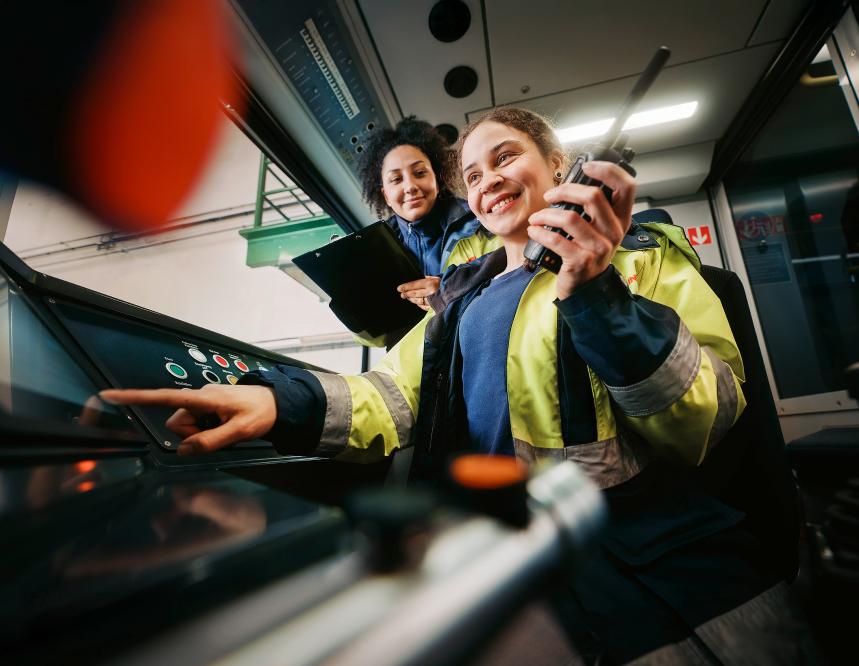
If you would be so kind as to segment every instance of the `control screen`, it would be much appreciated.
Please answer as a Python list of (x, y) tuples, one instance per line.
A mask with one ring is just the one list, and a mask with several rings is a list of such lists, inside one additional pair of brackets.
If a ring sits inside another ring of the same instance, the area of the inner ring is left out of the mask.
[[(242, 375), (250, 371), (271, 367), (271, 362), (200, 339), (192, 339), (179, 333), (77, 304), (59, 301), (54, 305), (63, 322), (111, 381), (120, 388), (200, 388), (208, 384), (236, 384)], [(176, 450), (179, 439), (163, 425), (173, 410), (154, 407), (140, 407), (138, 411), (163, 448)], [(259, 440), (256, 445), (270, 446)]]
[(12, 416), (52, 423), (61, 423), (123, 431), (129, 431), (130, 427), (125, 415), (115, 407), (104, 403), (97, 398), (99, 387), (55, 337), (26, 300), (10, 284), (4, 275), (0, 272), (0, 408)]

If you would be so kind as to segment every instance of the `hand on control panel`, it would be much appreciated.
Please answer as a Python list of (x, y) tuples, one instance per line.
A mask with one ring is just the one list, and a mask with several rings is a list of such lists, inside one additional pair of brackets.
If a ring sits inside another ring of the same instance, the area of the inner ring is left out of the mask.
[[(140, 389), (106, 390), (99, 393), (100, 397), (107, 402), (118, 404), (172, 407), (178, 409), (166, 422), (167, 428), (184, 438), (177, 451), (179, 455), (194, 455), (214, 451), (240, 441), (254, 439), (266, 434), (274, 425), (277, 413), (274, 392), (268, 387), (252, 385), (224, 386), (220, 385), (209, 385), (197, 390), (177, 389)], [(219, 419), (220, 424), (210, 429), (200, 428), (201, 418), (213, 415)]]

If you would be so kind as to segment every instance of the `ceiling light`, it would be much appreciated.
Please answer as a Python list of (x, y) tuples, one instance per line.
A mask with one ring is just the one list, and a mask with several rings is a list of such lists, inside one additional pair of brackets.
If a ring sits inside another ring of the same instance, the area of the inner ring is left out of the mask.
[[(691, 102), (635, 113), (631, 115), (623, 127), (624, 131), (675, 121), (691, 117), (696, 112), (698, 101)], [(562, 143), (568, 143), (601, 136), (606, 133), (613, 123), (614, 118), (601, 120), (556, 130), (556, 134)]]

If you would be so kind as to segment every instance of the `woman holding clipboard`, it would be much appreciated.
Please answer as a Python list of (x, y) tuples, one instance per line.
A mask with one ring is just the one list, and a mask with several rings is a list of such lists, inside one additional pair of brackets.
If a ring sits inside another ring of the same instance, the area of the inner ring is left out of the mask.
[[(392, 129), (380, 130), (366, 147), (360, 170), (363, 198), (379, 217), (389, 216), (385, 221), (399, 239), (415, 256), (422, 267), (425, 278), (398, 286), (401, 296), (424, 310), (431, 309), (426, 299), (438, 289), (441, 275), (448, 266), (468, 262), (500, 246), (500, 240), (486, 232), (465, 201), (454, 196), (449, 186), (451, 169), (450, 150), (445, 139), (428, 123), (409, 116)], [(371, 346), (392, 346), (408, 331), (404, 328), (370, 340), (359, 338), (362, 343)]]

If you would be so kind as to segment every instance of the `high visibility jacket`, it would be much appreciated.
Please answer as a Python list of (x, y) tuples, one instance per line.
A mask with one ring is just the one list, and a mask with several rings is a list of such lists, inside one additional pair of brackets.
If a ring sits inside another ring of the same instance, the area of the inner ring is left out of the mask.
[[(733, 424), (745, 406), (742, 391), (743, 365), (721, 304), (699, 274), (700, 263), (681, 228), (668, 224), (633, 224), (606, 272), (579, 288), (563, 302), (555, 301), (555, 274), (540, 270), (523, 293), (510, 331), (506, 379), (515, 454), (528, 461), (549, 457), (573, 460), (582, 466), (601, 488), (611, 488), (637, 475), (653, 457), (666, 457), (696, 466)], [(503, 248), (478, 260), (448, 270), (433, 302), (440, 314), (428, 313), (371, 372), (349, 377), (282, 366), (246, 381), (261, 381), (274, 387), (278, 398), (278, 420), (270, 437), (282, 452), (316, 453), (356, 461), (374, 461), (404, 446), (417, 446), (417, 468), (430, 474), (451, 451), (469, 448), (461, 388), (461, 357), (457, 341), (457, 327), (463, 312), (486, 284), (506, 266)], [(314, 448), (297, 444), (296, 431), (319, 442)]]
[[(753, 619), (740, 611), (762, 616), (759, 605), (782, 575), (761, 556), (759, 545), (741, 522), (745, 514), (695, 487), (694, 477), (664, 459), (697, 465), (733, 424), (745, 406), (742, 390), (743, 365), (720, 302), (699, 274), (700, 262), (678, 226), (656, 223), (634, 224), (605, 271), (559, 303), (555, 298), (555, 275), (538, 271), (522, 294), (510, 331), (506, 370), (510, 421), (516, 455), (531, 462), (545, 457), (574, 460), (605, 490), (611, 513), (597, 556), (587, 559), (567, 591), (577, 600), (560, 614), (575, 636), (586, 632), (614, 662), (623, 663), (667, 644), (677, 642), (701, 627), (700, 636), (710, 636), (716, 626), (734, 627)], [(262, 381), (276, 389), (278, 419), (269, 437), (283, 453), (314, 453), (356, 461), (377, 459), (403, 446), (415, 446), (412, 475), (438, 479), (450, 453), (469, 446), (462, 392), (458, 325), (469, 304), (507, 263), (503, 248), (474, 262), (449, 269), (433, 302), (439, 314), (428, 314), (372, 371), (356, 376), (342, 376), (279, 366), (264, 377), (243, 377), (242, 381)]]

